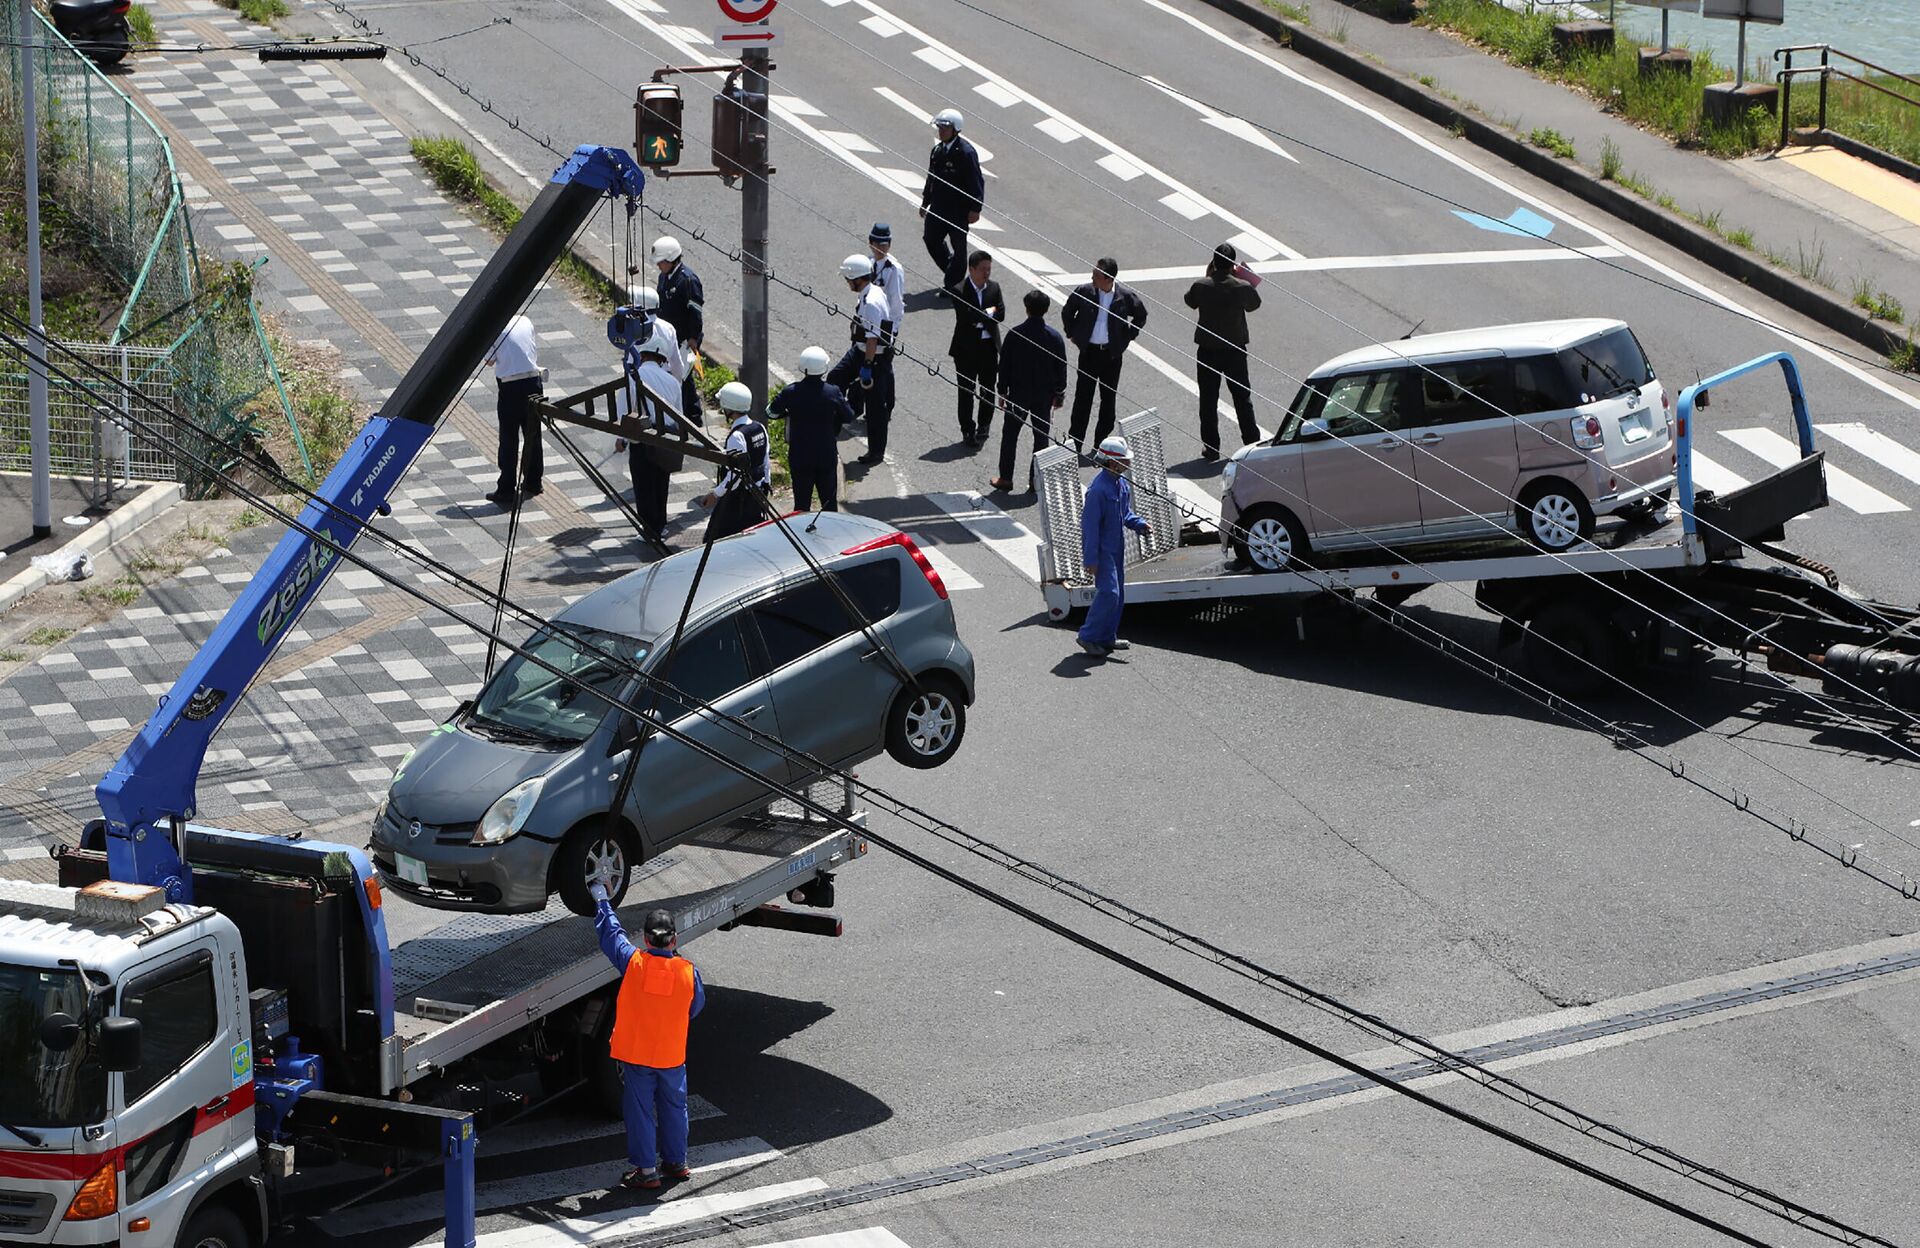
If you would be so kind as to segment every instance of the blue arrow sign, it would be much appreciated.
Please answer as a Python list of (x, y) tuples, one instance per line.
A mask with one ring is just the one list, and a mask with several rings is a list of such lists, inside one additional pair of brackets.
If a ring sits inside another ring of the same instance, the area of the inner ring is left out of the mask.
[(1522, 206), (1516, 209), (1505, 221), (1499, 221), (1470, 211), (1454, 210), (1454, 214), (1477, 228), (1494, 233), (1540, 238), (1546, 238), (1552, 233), (1554, 222)]

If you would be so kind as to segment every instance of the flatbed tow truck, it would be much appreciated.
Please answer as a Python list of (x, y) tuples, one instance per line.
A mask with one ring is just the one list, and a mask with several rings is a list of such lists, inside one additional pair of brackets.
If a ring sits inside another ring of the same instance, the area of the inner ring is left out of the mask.
[[(1790, 354), (1778, 352), (1756, 358), (1683, 389), (1677, 407), (1675, 509), (1632, 520), (1558, 555), (1508, 540), (1320, 565), (1311, 553), (1299, 569), (1265, 573), (1236, 562), (1229, 535), (1197, 534), (1167, 486), (1163, 441), (1156, 416), (1143, 412), (1120, 422), (1134, 450), (1135, 507), (1152, 526), (1152, 536), (1128, 534), (1127, 603), (1281, 600), (1297, 605), (1333, 596), (1387, 617), (1412, 595), (1435, 584), (1472, 585), (1476, 604), (1501, 617), (1501, 646), (1518, 642), (1534, 678), (1567, 693), (1592, 692), (1647, 666), (1690, 666), (1717, 651), (1764, 661), (1770, 671), (1822, 680), (1832, 696), (1920, 711), (1920, 610), (1848, 594), (1834, 570), (1779, 548), (1789, 520), (1827, 505), (1825, 474), (1798, 369)], [(1724, 496), (1695, 490), (1692, 455), (1696, 411), (1707, 406), (1712, 389), (1776, 364), (1784, 375), (1802, 459)], [(1049, 619), (1060, 623), (1092, 602), (1093, 589), (1080, 560), (1081, 474), (1076, 454), (1053, 446), (1035, 457), (1041, 520), (1040, 581)], [(1766, 567), (1746, 560), (1750, 548), (1778, 562)], [(1305, 615), (1296, 626), (1305, 641)]]
[[(553, 904), (540, 914), (500, 916), (431, 910), (383, 893), (368, 853), (352, 845), (215, 828), (195, 820), (195, 783), (215, 732), (402, 477), (492, 343), (605, 195), (636, 205), (644, 175), (625, 151), (584, 146), (560, 169), (274, 551), (96, 791), (104, 814), (50, 860), (10, 864), (0, 901), (0, 1246), (124, 1244), (132, 1248), (254, 1248), (277, 1230), (337, 1205), (339, 1162), (374, 1180), (438, 1162), (445, 1170), (447, 1244), (474, 1245), (473, 1161), (478, 1127), (586, 1080), (610, 1111), (618, 1104), (616, 1072), (606, 1053), (618, 976), (598, 949), (592, 920)], [(806, 796), (814, 813), (773, 803), (761, 814), (690, 838), (638, 867), (623, 912), (630, 927), (655, 905), (674, 911), (682, 942), (741, 925), (838, 936), (833, 875), (867, 851), (850, 787), (821, 782)]]

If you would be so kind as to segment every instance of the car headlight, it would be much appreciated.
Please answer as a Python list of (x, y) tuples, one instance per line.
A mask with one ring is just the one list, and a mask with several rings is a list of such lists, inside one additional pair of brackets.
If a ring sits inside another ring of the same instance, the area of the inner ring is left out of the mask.
[(1227, 461), (1223, 467), (1222, 476), (1223, 486), (1226, 491), (1231, 492), (1233, 488), (1239, 465), (1238, 456)]
[(513, 787), (494, 802), (480, 821), (470, 843), (476, 845), (489, 845), (498, 844), (518, 833), (525, 825), (539, 796), (545, 776), (537, 776)]

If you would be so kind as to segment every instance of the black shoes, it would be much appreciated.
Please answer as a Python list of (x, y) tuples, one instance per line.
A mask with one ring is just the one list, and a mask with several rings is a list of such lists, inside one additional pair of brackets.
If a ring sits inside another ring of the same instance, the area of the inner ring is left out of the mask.
[(516, 504), (517, 500), (511, 492), (504, 492), (497, 490), (484, 495), (485, 500), (493, 503), (503, 510), (511, 510)]
[(543, 485), (537, 481), (526, 486), (522, 492), (522, 498), (530, 498), (538, 496), (543, 493)]
[(863, 465), (874, 466), (884, 461), (884, 454), (874, 454), (870, 453), (858, 457), (857, 462)]

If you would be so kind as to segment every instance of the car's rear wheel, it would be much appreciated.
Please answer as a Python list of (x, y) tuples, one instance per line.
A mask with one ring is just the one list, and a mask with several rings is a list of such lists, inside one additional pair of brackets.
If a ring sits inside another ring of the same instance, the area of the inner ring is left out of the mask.
[(1289, 570), (1307, 553), (1307, 538), (1298, 523), (1289, 513), (1279, 507), (1261, 506), (1242, 514), (1234, 536), (1234, 544), (1238, 554), (1260, 572), (1277, 572)]
[(1570, 549), (1591, 536), (1594, 528), (1594, 514), (1587, 500), (1572, 486), (1556, 481), (1534, 487), (1523, 497), (1519, 510), (1521, 527), (1528, 540), (1543, 550), (1556, 553)]
[(595, 913), (596, 905), (589, 887), (596, 882), (604, 887), (611, 902), (618, 907), (627, 892), (633, 862), (628, 841), (618, 830), (608, 828), (603, 820), (595, 820), (573, 830), (562, 842), (555, 856), (554, 878), (557, 891), (564, 905), (576, 914), (589, 915)]
[(964, 736), (966, 724), (966, 707), (957, 683), (950, 678), (936, 674), (919, 676), (918, 689), (906, 688), (895, 699), (887, 718), (886, 749), (893, 758), (904, 765), (919, 769), (937, 768), (953, 756)]

